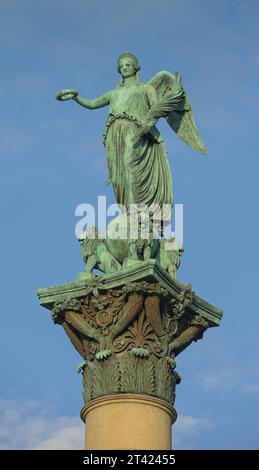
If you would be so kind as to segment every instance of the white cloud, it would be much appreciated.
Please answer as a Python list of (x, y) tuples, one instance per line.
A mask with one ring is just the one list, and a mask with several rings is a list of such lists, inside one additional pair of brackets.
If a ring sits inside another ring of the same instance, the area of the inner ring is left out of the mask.
[(253, 394), (259, 393), (259, 383), (250, 383), (252, 384), (247, 384), (243, 387), (244, 391), (248, 393)]
[(176, 422), (174, 427), (178, 434), (187, 435), (194, 434), (198, 433), (201, 429), (212, 427), (212, 422), (206, 419), (198, 418), (196, 418), (192, 416), (185, 416), (181, 415), (183, 416), (179, 416)]
[(259, 372), (258, 367), (254, 364), (254, 360), (249, 360), (243, 363), (228, 365), (218, 369), (214, 369), (213, 372), (207, 371), (201, 372), (198, 377), (198, 381), (201, 388), (206, 392), (213, 390), (219, 391), (223, 393), (236, 390), (247, 393), (255, 393), (259, 391), (259, 385), (258, 378)]
[(189, 449), (194, 448), (193, 442), (194, 438), (199, 436), (203, 431), (210, 429), (214, 426), (213, 422), (207, 419), (202, 418), (198, 418), (188, 415), (180, 415), (177, 420), (173, 427), (173, 448), (180, 449)]
[(59, 416), (60, 417), (53, 417), (44, 409), (44, 405), (37, 403), (9, 401), (7, 400), (0, 400), (0, 449), (9, 449), (50, 450), (70, 450), (83, 449), (84, 431), (84, 425), (81, 423), (80, 418)]
[(204, 372), (199, 375), (199, 383), (202, 389), (207, 392), (211, 390), (220, 388), (221, 390), (232, 389), (236, 387), (239, 379), (238, 371), (233, 368), (224, 368), (216, 370), (212, 372)]
[(55, 449), (64, 450), (69, 450), (67, 449), (74, 450), (83, 449), (83, 434), (84, 436), (83, 426), (82, 426), (73, 422), (79, 420), (71, 419), (69, 423), (69, 419), (64, 428), (56, 430), (54, 436), (52, 432), (46, 439), (41, 441), (38, 445), (33, 448), (36, 450), (51, 450)]

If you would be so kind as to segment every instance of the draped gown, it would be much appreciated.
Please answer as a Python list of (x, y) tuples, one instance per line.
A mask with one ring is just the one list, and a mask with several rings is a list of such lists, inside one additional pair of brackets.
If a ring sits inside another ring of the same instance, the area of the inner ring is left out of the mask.
[(157, 100), (155, 89), (150, 85), (137, 82), (127, 87), (120, 85), (111, 92), (109, 115), (106, 124), (104, 135), (104, 143), (106, 150), (110, 179), (112, 183), (115, 196), (118, 204), (122, 204), (127, 210), (131, 204), (145, 204), (149, 206), (153, 205), (172, 204), (173, 200), (172, 178), (168, 160), (162, 137), (155, 126), (149, 133), (136, 142), (136, 133), (150, 108)]

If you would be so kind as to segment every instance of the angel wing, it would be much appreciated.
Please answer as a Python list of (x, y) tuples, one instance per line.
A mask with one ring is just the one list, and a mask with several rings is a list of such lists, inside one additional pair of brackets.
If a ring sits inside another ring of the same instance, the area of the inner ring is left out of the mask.
[(183, 88), (180, 75), (176, 72), (175, 75), (165, 71), (161, 71), (151, 78), (147, 83), (151, 85), (156, 89), (158, 100), (150, 109), (148, 114), (150, 118), (155, 117), (165, 117), (169, 125), (180, 138), (189, 146), (203, 154), (207, 154), (207, 149), (205, 147), (195, 123), (194, 118), (189, 100)]

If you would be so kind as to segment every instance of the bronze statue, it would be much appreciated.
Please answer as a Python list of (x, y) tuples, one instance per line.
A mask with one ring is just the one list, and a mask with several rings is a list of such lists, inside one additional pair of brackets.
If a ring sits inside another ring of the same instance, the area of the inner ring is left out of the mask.
[(128, 209), (131, 204), (145, 204), (149, 207), (152, 205), (173, 204), (173, 194), (171, 173), (167, 156), (162, 137), (155, 125), (159, 117), (164, 117), (170, 126), (185, 143), (202, 153), (207, 153), (196, 126), (194, 120), (190, 103), (182, 85), (181, 79), (178, 73), (174, 75), (164, 71), (158, 73), (146, 83), (140, 82), (139, 77), (140, 64), (137, 58), (132, 53), (123, 53), (118, 60), (118, 71), (121, 75), (122, 79), (118, 86), (96, 99), (92, 100), (81, 98), (77, 91), (69, 89), (60, 90), (55, 97), (61, 101), (72, 99), (83, 107), (90, 109), (95, 109), (110, 105), (109, 113), (104, 134), (104, 142), (106, 149), (109, 172), (107, 183), (112, 183), (117, 203)]

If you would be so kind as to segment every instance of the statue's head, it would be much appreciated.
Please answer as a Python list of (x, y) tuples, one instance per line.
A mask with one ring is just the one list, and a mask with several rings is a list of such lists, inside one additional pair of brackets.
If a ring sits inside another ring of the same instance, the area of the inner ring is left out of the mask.
[(136, 56), (130, 53), (124, 53), (119, 56), (117, 64), (117, 69), (120, 74), (124, 77), (125, 76), (129, 76), (133, 74), (136, 74), (140, 69), (139, 61), (138, 60)]

